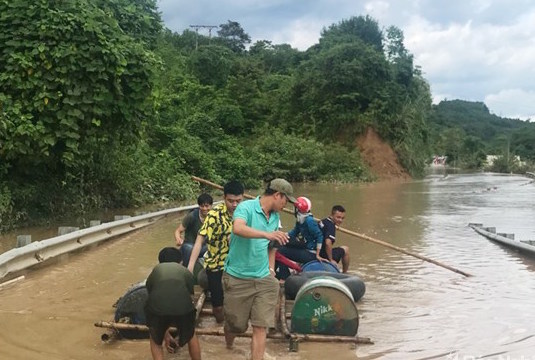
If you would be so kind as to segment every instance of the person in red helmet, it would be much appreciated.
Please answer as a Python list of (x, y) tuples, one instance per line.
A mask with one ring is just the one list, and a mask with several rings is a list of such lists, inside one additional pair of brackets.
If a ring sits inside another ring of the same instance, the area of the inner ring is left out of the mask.
[(314, 219), (311, 210), (312, 205), (310, 200), (305, 197), (298, 197), (294, 203), (295, 209), (296, 223), (294, 228), (288, 234), (291, 242), (279, 249), (280, 254), (290, 259), (299, 263), (306, 263), (313, 260), (326, 261), (319, 255), (323, 244), (323, 235), (318, 223)]
[(297, 211), (298, 212), (302, 214), (306, 214), (310, 213), (312, 204), (311, 205), (311, 201), (308, 198), (304, 197), (297, 197), (296, 202), (295, 201), (294, 206)]

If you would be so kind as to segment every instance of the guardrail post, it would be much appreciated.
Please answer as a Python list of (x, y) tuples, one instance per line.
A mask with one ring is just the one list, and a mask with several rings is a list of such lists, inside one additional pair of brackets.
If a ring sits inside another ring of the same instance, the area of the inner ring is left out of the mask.
[(16, 247), (22, 247), (27, 245), (31, 243), (31, 235), (18, 235), (17, 238), (17, 243)]
[(115, 215), (114, 217), (114, 221), (116, 221), (126, 219), (132, 217), (129, 215)]
[(97, 226), (101, 224), (101, 221), (99, 220), (91, 220), (89, 226), (90, 227)]
[(79, 227), (74, 227), (64, 226), (60, 226), (62, 227), (58, 227), (58, 236), (64, 235), (72, 232), (80, 230), (79, 229)]

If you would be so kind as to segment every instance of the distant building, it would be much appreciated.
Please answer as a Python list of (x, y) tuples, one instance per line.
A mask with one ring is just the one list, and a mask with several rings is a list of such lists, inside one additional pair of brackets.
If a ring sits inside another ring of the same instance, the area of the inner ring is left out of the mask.
[(446, 166), (447, 156), (439, 156), (435, 155), (431, 164), (431, 166)]

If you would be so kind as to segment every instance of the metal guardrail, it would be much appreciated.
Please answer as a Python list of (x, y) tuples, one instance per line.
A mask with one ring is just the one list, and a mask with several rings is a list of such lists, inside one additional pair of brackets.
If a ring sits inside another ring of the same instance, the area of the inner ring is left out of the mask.
[(39, 264), (42, 264), (63, 254), (69, 253), (123, 234), (142, 228), (153, 223), (170, 214), (190, 210), (198, 207), (198, 205), (192, 205), (164, 210), (156, 212), (140, 215), (99, 225), (40, 241), (36, 241), (22, 247), (12, 249), (4, 253), (0, 254), (0, 280), (7, 277), (12, 277), (23, 270)]
[(479, 223), (469, 223), (469, 227), (470, 227), (478, 233), (483, 236), (490, 240), (509, 246), (521, 251), (527, 252), (531, 254), (535, 254), (535, 247), (532, 243), (532, 240), (514, 240), (514, 234), (496, 233), (496, 227), (483, 227), (483, 225)]

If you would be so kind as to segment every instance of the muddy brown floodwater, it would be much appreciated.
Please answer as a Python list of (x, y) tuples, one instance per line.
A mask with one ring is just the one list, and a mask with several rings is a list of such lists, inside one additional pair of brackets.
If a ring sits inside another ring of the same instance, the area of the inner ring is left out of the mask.
[[(359, 336), (370, 337), (376, 344), (370, 345), (300, 343), (299, 353), (289, 353), (285, 342), (269, 341), (267, 352), (272, 358), (285, 359), (535, 359), (535, 263), (533, 259), (488, 241), (466, 226), (470, 222), (479, 222), (505, 232), (515, 233), (517, 239), (535, 239), (535, 185), (524, 177), (486, 174), (431, 176), (422, 181), (360, 185), (308, 184), (296, 186), (296, 193), (311, 198), (315, 217), (324, 217), (335, 202), (347, 208), (345, 228), (386, 241), (472, 274), (469, 278), (401, 253), (339, 233), (337, 243), (350, 246), (351, 270), (366, 282), (367, 292), (357, 305), (360, 313)], [(159, 249), (173, 244), (173, 232), (179, 220), (171, 217), (160, 221), (154, 225), (84, 252), (67, 256), (60, 262), (28, 273), (24, 280), (0, 291), (0, 359), (150, 359), (148, 340), (122, 340), (109, 343), (100, 342), (104, 329), (93, 327), (95, 321), (113, 319), (113, 304), (130, 285), (146, 277), (155, 263)], [(249, 339), (238, 339), (236, 350), (226, 351), (223, 338), (202, 336), (200, 340), (204, 359), (245, 359), (249, 346)], [(186, 350), (168, 355), (166, 359), (188, 359)], [(282, 223), (287, 230), (293, 226), (293, 219), (285, 213)]]

